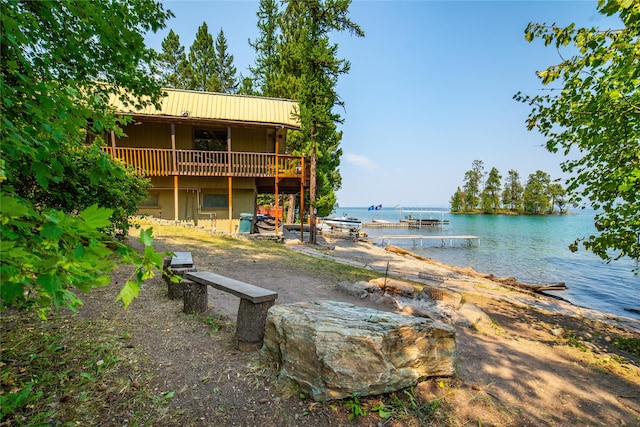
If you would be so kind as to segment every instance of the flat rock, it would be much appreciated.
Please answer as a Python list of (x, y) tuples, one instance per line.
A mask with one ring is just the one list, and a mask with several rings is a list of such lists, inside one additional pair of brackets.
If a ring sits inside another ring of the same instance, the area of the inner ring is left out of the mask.
[(269, 308), (266, 322), (263, 353), (268, 359), (279, 364), (282, 375), (296, 382), (302, 391), (317, 401), (322, 401), (347, 397), (354, 393), (360, 396), (387, 393), (414, 385), (421, 379), (431, 376), (448, 376), (454, 374), (455, 346), (455, 330), (452, 326), (429, 319), (409, 316), (360, 307), (347, 303), (327, 301), (278, 305)]

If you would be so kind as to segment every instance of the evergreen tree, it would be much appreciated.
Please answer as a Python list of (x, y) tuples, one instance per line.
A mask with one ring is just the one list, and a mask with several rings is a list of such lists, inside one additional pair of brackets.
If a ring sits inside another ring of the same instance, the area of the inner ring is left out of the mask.
[(500, 209), (501, 183), (501, 179), (502, 177), (497, 169), (494, 166), (490, 171), (483, 191), (481, 195), (481, 200), (482, 208), (484, 213), (496, 213)]
[(236, 75), (237, 71), (235, 66), (233, 64), (234, 56), (228, 53), (228, 46), (226, 38), (222, 29), (220, 29), (215, 42), (215, 52), (214, 71), (218, 85), (218, 91), (225, 93), (236, 93), (239, 83)]
[(484, 163), (480, 160), (474, 160), (472, 163), (472, 169), (466, 172), (464, 180), (465, 204), (466, 210), (473, 211), (478, 205), (482, 182), (484, 175)]
[(512, 211), (520, 213), (523, 212), (523, 187), (520, 181), (519, 173), (515, 170), (511, 169), (508, 173), (502, 194), (502, 202), (505, 208), (509, 209)]
[(555, 213), (555, 206), (558, 206), (560, 213), (566, 213), (565, 209), (568, 203), (566, 196), (567, 193), (560, 183), (551, 183), (548, 188), (549, 193), (551, 200), (551, 213)]
[(188, 57), (192, 71), (189, 85), (189, 89), (204, 91), (217, 91), (220, 86), (216, 73), (215, 64), (216, 57), (213, 38), (209, 32), (206, 22), (202, 22), (204, 23), (198, 28), (195, 39), (190, 48)]
[(465, 207), (464, 204), (464, 194), (459, 186), (458, 186), (456, 191), (452, 196), (450, 201), (451, 207), (451, 211), (454, 212), (463, 212)]
[(184, 46), (181, 45), (178, 35), (171, 29), (169, 33), (162, 43), (162, 52), (158, 54), (158, 73), (162, 84), (167, 87), (182, 89), (188, 89), (190, 82), (190, 65), (187, 60)]
[(249, 41), (250, 46), (256, 51), (255, 66), (249, 68), (253, 75), (254, 88), (264, 96), (271, 96), (275, 97), (287, 95), (277, 93), (274, 87), (279, 65), (278, 43), (279, 26), (278, 22), (279, 12), (276, 0), (260, 0), (259, 9), (257, 13), (258, 21), (258, 35), (255, 41)]
[(254, 88), (254, 80), (250, 77), (244, 77), (241, 73), (239, 79), (239, 84), (237, 92), (238, 94), (247, 95), (260, 95)]
[[(338, 46), (330, 41), (330, 34), (345, 31), (357, 36), (364, 36), (362, 29), (348, 18), (350, 0), (285, 1), (284, 11), (277, 13), (272, 9), (273, 3), (261, 2), (261, 8), (265, 13), (265, 18), (260, 21), (261, 34), (255, 44), (259, 50), (258, 57), (262, 64), (278, 66), (273, 74), (265, 74), (257, 80), (269, 92), (265, 94), (291, 98), (298, 101), (300, 107), (301, 135), (290, 138), (292, 151), (309, 155), (311, 179), (309, 193), (311, 232), (310, 240), (315, 243), (316, 233), (316, 213), (322, 216), (331, 213), (336, 200), (335, 191), (342, 185), (339, 170), (341, 152), (339, 144), (343, 134), (336, 129), (342, 119), (334, 107), (344, 105), (336, 91), (338, 76), (349, 72), (350, 62), (337, 57)], [(279, 34), (277, 49), (272, 55), (269, 51), (272, 41), (267, 34)], [(279, 23), (279, 30), (272, 29), (273, 22)], [(272, 22), (268, 21), (273, 18), (277, 19)]]
[(549, 211), (550, 207), (549, 187), (550, 181), (550, 176), (545, 172), (539, 170), (534, 174), (530, 174), (523, 193), (524, 209), (525, 213), (537, 215), (544, 214)]

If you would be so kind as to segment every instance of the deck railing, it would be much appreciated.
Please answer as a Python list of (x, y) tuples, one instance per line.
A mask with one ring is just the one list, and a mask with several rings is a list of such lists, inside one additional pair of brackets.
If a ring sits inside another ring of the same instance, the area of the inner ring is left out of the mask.
[(173, 175), (186, 176), (257, 177), (282, 177), (303, 178), (303, 173), (307, 175), (305, 157), (270, 153), (185, 150), (175, 150), (175, 165), (174, 161), (174, 151), (169, 149), (118, 147), (114, 148), (107, 146), (102, 150), (127, 165), (133, 167), (138, 173), (148, 176), (169, 176)]

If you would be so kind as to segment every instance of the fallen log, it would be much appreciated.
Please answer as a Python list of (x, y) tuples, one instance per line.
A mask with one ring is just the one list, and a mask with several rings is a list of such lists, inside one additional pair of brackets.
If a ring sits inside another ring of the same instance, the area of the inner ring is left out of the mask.
[(562, 282), (546, 284), (529, 284), (518, 282), (515, 278), (511, 277), (505, 278), (499, 278), (494, 276), (490, 274), (486, 278), (499, 283), (510, 286), (524, 289), (529, 290), (533, 292), (556, 291), (565, 290), (567, 289), (566, 284)]

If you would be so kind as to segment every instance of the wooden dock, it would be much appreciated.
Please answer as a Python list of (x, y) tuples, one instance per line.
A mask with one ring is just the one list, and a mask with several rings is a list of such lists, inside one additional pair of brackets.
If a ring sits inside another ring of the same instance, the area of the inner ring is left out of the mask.
[(444, 228), (444, 226), (449, 225), (449, 220), (431, 219), (403, 219), (398, 222), (384, 221), (377, 221), (367, 222), (362, 224), (362, 228), (413, 228), (417, 229), (424, 228)]
[(387, 235), (383, 236), (369, 236), (369, 240), (379, 240), (382, 245), (389, 244), (393, 241), (412, 240), (414, 248), (416, 246), (423, 247), (425, 240), (440, 240), (442, 246), (446, 246), (446, 242), (449, 241), (449, 246), (453, 246), (453, 241), (460, 240), (466, 240), (470, 246), (472, 242), (477, 241), (477, 245), (480, 246), (480, 237), (471, 235), (445, 236), (414, 235), (399, 235), (395, 236), (391, 235)]

